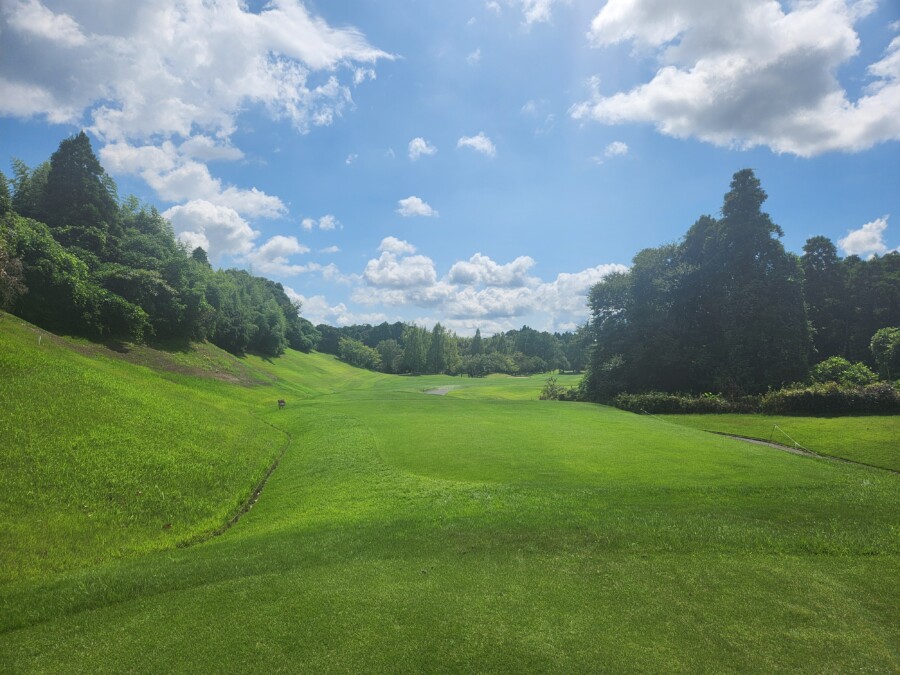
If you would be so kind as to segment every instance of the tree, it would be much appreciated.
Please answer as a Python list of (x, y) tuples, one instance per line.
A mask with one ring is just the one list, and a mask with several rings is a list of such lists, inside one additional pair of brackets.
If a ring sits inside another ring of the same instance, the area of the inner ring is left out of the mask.
[(344, 361), (357, 367), (373, 370), (379, 370), (382, 365), (382, 360), (379, 352), (375, 349), (367, 346), (360, 341), (345, 337), (341, 337), (339, 343), (339, 357)]
[(12, 200), (9, 188), (9, 184), (8, 180), (1, 170), (0, 173), (0, 216), (4, 215), (12, 210)]
[(471, 343), (470, 352), (473, 355), (479, 355), (484, 352), (483, 341), (480, 330), (480, 328), (476, 328), (476, 331), (473, 339)]
[(633, 391), (725, 391), (729, 393), (759, 393), (770, 387), (805, 379), (809, 343), (799, 259), (787, 253), (777, 238), (783, 232), (760, 207), (767, 198), (752, 170), (737, 171), (724, 198), (721, 219), (703, 216), (689, 229), (681, 243), (643, 250), (635, 256), (631, 272), (610, 275), (593, 287), (588, 297), (592, 313), (590, 326), (593, 342), (585, 387), (595, 398), (604, 399), (622, 389)]
[(404, 346), (402, 361), (402, 367), (404, 371), (414, 374), (421, 374), (426, 372), (427, 364), (427, 358), (430, 336), (427, 330), (414, 325), (409, 325), (405, 327), (402, 338)]
[(823, 236), (809, 238), (803, 248), (804, 253), (801, 257), (801, 264), (804, 274), (804, 292), (810, 324), (813, 330), (814, 360), (818, 361), (829, 356), (847, 354), (848, 332), (846, 309), (846, 271), (837, 254), (837, 249), (831, 240)]
[(432, 330), (426, 357), (426, 368), (425, 372), (433, 374), (440, 374), (445, 372), (447, 368), (446, 359), (446, 345), (448, 337), (446, 332), (440, 323), (436, 323)]
[(880, 376), (886, 380), (890, 380), (900, 374), (900, 327), (887, 327), (878, 330), (871, 339), (870, 348), (878, 367)]
[(63, 140), (51, 157), (46, 186), (45, 215), (47, 224), (56, 231), (55, 236), (66, 245), (79, 247), (98, 255), (106, 255), (110, 235), (117, 236), (121, 234), (117, 221), (118, 210), (114, 182), (108, 177), (94, 153), (88, 136), (83, 131), (73, 137)]

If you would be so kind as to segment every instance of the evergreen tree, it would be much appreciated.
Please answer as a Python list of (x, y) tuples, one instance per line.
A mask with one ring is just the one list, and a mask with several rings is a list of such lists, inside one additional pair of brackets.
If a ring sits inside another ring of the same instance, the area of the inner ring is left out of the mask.
[(97, 255), (105, 255), (109, 244), (108, 237), (120, 235), (117, 219), (118, 210), (114, 184), (104, 171), (93, 151), (88, 136), (83, 131), (73, 137), (63, 140), (58, 149), (51, 157), (46, 187), (45, 213), (46, 223), (56, 231), (55, 236), (66, 245), (79, 247)]

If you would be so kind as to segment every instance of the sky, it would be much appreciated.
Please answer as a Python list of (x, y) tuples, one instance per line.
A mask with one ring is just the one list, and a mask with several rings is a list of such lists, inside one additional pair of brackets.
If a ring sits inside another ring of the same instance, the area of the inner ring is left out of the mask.
[(540, 330), (569, 331), (585, 321), (587, 290), (610, 272), (626, 270), (637, 251), (677, 241), (702, 214), (717, 215), (734, 172), (752, 167), (769, 196), (764, 208), (785, 231), (784, 246), (799, 255), (807, 238), (825, 234), (844, 255), (879, 256), (900, 246), (900, 0), (453, 0), (228, 1), (221, 0), (0, 0), (0, 167), (9, 177), (14, 156), (33, 166), (49, 158), (61, 140), (84, 129), (122, 196), (133, 194), (165, 215), (187, 247), (203, 246), (216, 267), (240, 267), (281, 282), (313, 323), (440, 322), (463, 336), (529, 326)]

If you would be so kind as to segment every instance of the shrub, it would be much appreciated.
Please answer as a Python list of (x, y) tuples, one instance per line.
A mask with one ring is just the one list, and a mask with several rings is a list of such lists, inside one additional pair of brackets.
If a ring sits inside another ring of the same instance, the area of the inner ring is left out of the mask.
[(874, 372), (863, 362), (853, 363), (839, 356), (833, 356), (813, 367), (811, 371), (811, 378), (814, 383), (821, 383), (834, 382), (846, 387), (863, 386), (876, 382), (878, 378)]
[(857, 387), (842, 386), (835, 382), (818, 383), (805, 387), (793, 387), (770, 392), (763, 397), (761, 403), (762, 412), (770, 414), (809, 415), (848, 415), (871, 414), (893, 414), (900, 413), (900, 390), (890, 383), (883, 382)]
[(754, 396), (733, 400), (729, 400), (717, 394), (708, 393), (698, 396), (657, 392), (648, 392), (639, 394), (620, 393), (611, 401), (615, 407), (637, 413), (666, 414), (695, 414), (755, 412), (757, 408), (757, 400)]
[(581, 400), (581, 394), (578, 386), (566, 386), (558, 384), (556, 376), (550, 376), (547, 380), (539, 396), (539, 400), (576, 401)]

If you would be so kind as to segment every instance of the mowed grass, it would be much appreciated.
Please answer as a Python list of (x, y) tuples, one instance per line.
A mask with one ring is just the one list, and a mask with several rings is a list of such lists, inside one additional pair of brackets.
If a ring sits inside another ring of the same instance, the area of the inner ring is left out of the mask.
[[(388, 377), (350, 369), (328, 356), (291, 354), (273, 362), (249, 357), (241, 363), (271, 378), (273, 385), (238, 388), (235, 402), (292, 439), (258, 503), (230, 531), (194, 546), (121, 557), (0, 583), (0, 663), (17, 672), (412, 672), (757, 671), (896, 672), (900, 665), (900, 592), (897, 588), (900, 517), (898, 477), (890, 472), (800, 457), (599, 406), (524, 400), (525, 385), (491, 377), (439, 397), (421, 393), (432, 386), (469, 385), (468, 379)], [(224, 385), (170, 373), (159, 380), (205, 393)], [(289, 401), (283, 412), (269, 404), (275, 394)], [(535, 399), (544, 379), (535, 377), (531, 390)]]
[(705, 430), (731, 434), (775, 442), (792, 447), (795, 442), (816, 453), (841, 458), (874, 466), (900, 471), (900, 416), (810, 417), (724, 414), (720, 415), (667, 415), (662, 418), (677, 424)]
[(0, 527), (0, 581), (37, 575), (107, 560), (112, 557), (184, 544), (216, 529), (236, 513), (270, 465), (287, 445), (288, 435), (259, 418), (240, 396), (240, 388), (214, 380), (190, 379), (187, 383), (172, 373), (160, 373), (111, 357), (83, 355), (64, 342), (8, 316), (0, 317)]

